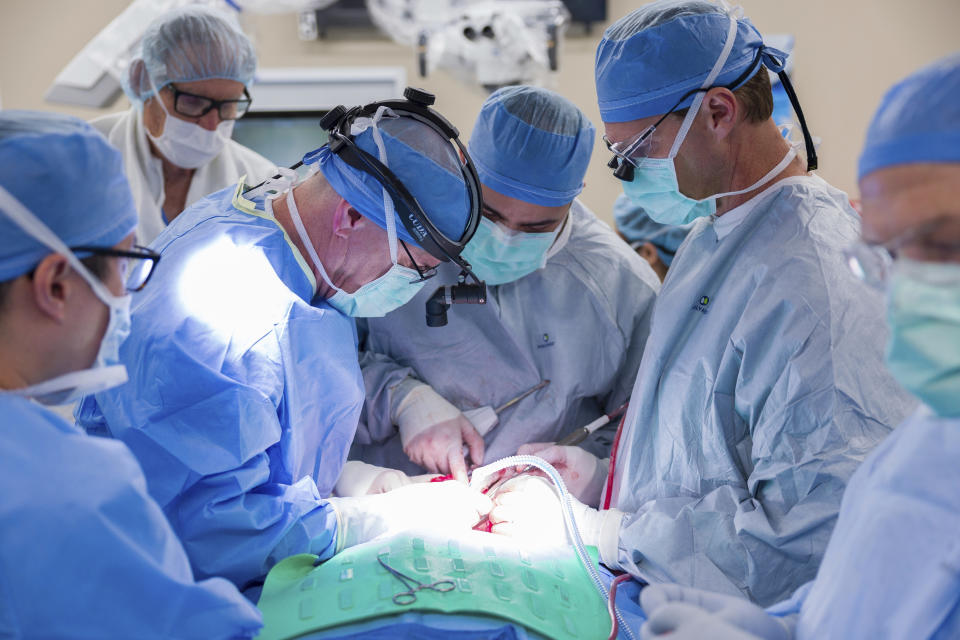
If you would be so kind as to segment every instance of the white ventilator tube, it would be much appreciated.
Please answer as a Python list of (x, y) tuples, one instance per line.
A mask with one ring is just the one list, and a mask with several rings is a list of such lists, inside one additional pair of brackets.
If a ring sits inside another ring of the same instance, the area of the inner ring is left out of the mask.
[(575, 521), (568, 491), (561, 477), (554, 467), (541, 458), (531, 455), (515, 455), (501, 459), (483, 467), (475, 469), (471, 477), (471, 488), (482, 483), (477, 480), (482, 480), (505, 468), (520, 466), (533, 466), (544, 472), (559, 490), (563, 516), (568, 535), (574, 547), (579, 558), (588, 572), (602, 598), (615, 613), (619, 626), (630, 640), (636, 640), (631, 629), (626, 625), (615, 603), (609, 601), (609, 593), (603, 583), (597, 570), (588, 556), (581, 536)]

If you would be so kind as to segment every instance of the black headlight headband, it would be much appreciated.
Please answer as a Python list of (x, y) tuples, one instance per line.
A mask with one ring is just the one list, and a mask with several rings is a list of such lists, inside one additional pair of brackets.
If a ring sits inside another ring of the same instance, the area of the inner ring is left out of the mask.
[[(408, 87), (404, 93), (405, 100), (386, 100), (348, 109), (342, 106), (335, 107), (321, 119), (320, 124), (329, 134), (329, 150), (350, 166), (375, 178), (391, 197), (404, 227), (422, 248), (432, 256), (444, 262), (451, 261), (474, 277), (469, 264), (460, 255), (480, 223), (482, 207), (480, 181), (474, 165), (464, 145), (460, 142), (458, 130), (441, 115), (429, 107), (435, 102), (435, 96), (424, 91)], [(413, 118), (434, 130), (444, 138), (449, 139), (461, 156), (460, 171), (468, 192), (470, 211), (463, 234), (458, 238), (449, 238), (432, 223), (417, 200), (391, 170), (375, 156), (367, 152), (354, 143), (350, 128), (357, 118), (374, 116), (380, 107), (387, 107), (398, 116)]]

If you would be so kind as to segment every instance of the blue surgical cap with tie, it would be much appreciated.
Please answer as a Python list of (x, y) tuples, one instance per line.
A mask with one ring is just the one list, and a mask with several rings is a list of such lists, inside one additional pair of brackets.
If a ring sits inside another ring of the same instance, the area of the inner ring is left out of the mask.
[(616, 22), (607, 29), (596, 53), (595, 78), (601, 118), (605, 123), (625, 122), (658, 115), (689, 107), (694, 102), (695, 90), (702, 87), (727, 43), (731, 14), (737, 21), (732, 50), (710, 86), (722, 86), (734, 90), (745, 83), (765, 66), (776, 74), (782, 71), (788, 54), (764, 45), (762, 36), (749, 19), (738, 16), (738, 10), (726, 10), (719, 5), (699, 0), (660, 0), (641, 7)]
[[(359, 148), (383, 162), (416, 200), (433, 225), (448, 238), (458, 241), (465, 234), (470, 216), (470, 193), (461, 169), (462, 163), (453, 144), (427, 125), (411, 117), (398, 117), (391, 112), (376, 123), (384, 148), (385, 157), (381, 158), (371, 118), (359, 119), (353, 125), (353, 141)], [(303, 162), (308, 165), (316, 164), (333, 189), (357, 211), (383, 229), (387, 229), (387, 216), (382, 186), (372, 175), (350, 165), (325, 146), (304, 155)], [(420, 246), (403, 225), (399, 212), (394, 210), (397, 235), (400, 240)]]

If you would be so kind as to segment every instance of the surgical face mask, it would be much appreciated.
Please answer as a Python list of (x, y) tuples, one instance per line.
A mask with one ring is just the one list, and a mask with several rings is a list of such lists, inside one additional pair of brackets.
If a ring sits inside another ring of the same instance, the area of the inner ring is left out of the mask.
[(641, 166), (634, 171), (634, 179), (623, 184), (624, 192), (632, 202), (643, 207), (646, 214), (653, 220), (658, 223), (676, 226), (687, 224), (698, 218), (713, 215), (716, 211), (716, 199), (710, 198), (700, 201), (689, 198), (680, 192), (673, 157), (660, 159), (648, 158), (643, 160)]
[(462, 254), (480, 279), (491, 285), (497, 285), (515, 281), (543, 267), (546, 263), (548, 251), (555, 241), (562, 225), (552, 232), (542, 233), (515, 232), (486, 218), (482, 218), (474, 236), (463, 250)]
[(293, 223), (315, 267), (325, 281), (335, 292), (326, 302), (342, 313), (354, 317), (381, 317), (407, 303), (422, 289), (424, 283), (416, 271), (398, 264), (394, 254), (392, 266), (386, 273), (374, 280), (361, 286), (356, 292), (349, 293), (334, 285), (327, 273), (308, 235), (300, 215), (291, 189), (287, 192), (286, 201)]
[(119, 350), (130, 331), (130, 295), (114, 296), (105, 285), (85, 267), (75, 255), (45, 224), (4, 189), (0, 186), (0, 208), (27, 233), (55, 252), (65, 256), (74, 270), (87, 282), (95, 294), (111, 310), (108, 325), (101, 339), (97, 355), (90, 368), (61, 375), (25, 388), (5, 391), (9, 393), (29, 397), (48, 405), (68, 404), (85, 395), (96, 393), (122, 384), (128, 380), (126, 367), (119, 362)]
[(938, 415), (944, 417), (960, 417), (960, 264), (924, 263), (901, 259), (896, 262), (888, 284), (887, 298), (890, 333), (886, 355), (887, 366), (896, 379), (909, 391), (930, 407)]
[(167, 109), (158, 91), (154, 88), (155, 98), (166, 115), (163, 131), (158, 137), (147, 131), (147, 135), (163, 156), (171, 163), (182, 168), (196, 169), (206, 165), (220, 153), (232, 135), (235, 120), (221, 121), (215, 130), (210, 131), (194, 123), (185, 121), (171, 114)]
[(734, 13), (728, 13), (729, 27), (726, 42), (713, 68), (706, 78), (685, 116), (667, 158), (644, 158), (635, 169), (633, 180), (623, 184), (624, 191), (631, 201), (642, 207), (652, 220), (666, 225), (684, 225), (702, 217), (713, 215), (716, 211), (716, 200), (722, 197), (744, 194), (752, 191), (771, 181), (787, 167), (797, 154), (797, 149), (794, 145), (775, 167), (752, 185), (744, 189), (712, 195), (699, 200), (692, 199), (680, 192), (674, 161), (702, 105), (706, 90), (712, 86), (728, 58), (736, 38), (737, 19)]

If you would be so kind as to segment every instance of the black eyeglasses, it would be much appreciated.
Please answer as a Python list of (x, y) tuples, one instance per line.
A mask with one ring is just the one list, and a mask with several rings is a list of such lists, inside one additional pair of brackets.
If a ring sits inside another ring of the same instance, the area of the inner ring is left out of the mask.
[(149, 280), (162, 255), (144, 247), (136, 245), (129, 250), (121, 250), (110, 247), (82, 246), (69, 247), (75, 253), (86, 253), (118, 258), (122, 260), (120, 267), (121, 276), (126, 284), (126, 291), (131, 292), (137, 292), (143, 289)]
[(412, 284), (423, 282), (437, 275), (437, 267), (422, 267), (417, 263), (405, 242), (401, 240), (399, 241), (401, 245), (414, 267), (420, 277), (419, 280), (413, 281)]
[(698, 88), (689, 91), (682, 96), (667, 113), (663, 114), (654, 124), (623, 142), (611, 142), (605, 134), (602, 138), (609, 151), (613, 152), (613, 157), (608, 163), (608, 167), (614, 170), (614, 176), (623, 181), (629, 182), (633, 180), (635, 168), (639, 167), (643, 160), (649, 154), (653, 134), (660, 125), (688, 98), (700, 92), (705, 92), (714, 87)]
[[(717, 85), (690, 90), (665, 114), (651, 127), (623, 142), (613, 143), (603, 136), (609, 150), (614, 154), (607, 166), (614, 170), (614, 176), (623, 181), (629, 182), (633, 180), (636, 168), (640, 166), (642, 158), (649, 152), (650, 137), (667, 116), (677, 110), (680, 104), (690, 96), (702, 91), (708, 91), (718, 86), (733, 90), (749, 79), (758, 66), (762, 64), (763, 56), (777, 52), (762, 46), (757, 49), (754, 60), (737, 79), (727, 85)], [(786, 70), (781, 68), (777, 74), (793, 108), (803, 133), (807, 160), (807, 172), (817, 169), (818, 161), (815, 146), (798, 99)], [(760, 72), (766, 72), (763, 67)], [(779, 64), (782, 68), (782, 59)]]
[(174, 94), (174, 110), (178, 113), (187, 117), (196, 118), (202, 117), (215, 108), (218, 109), (219, 119), (224, 120), (236, 120), (246, 114), (250, 107), (252, 100), (246, 88), (243, 89), (244, 98), (225, 100), (217, 100), (207, 97), (182, 91), (172, 84), (167, 85)]

